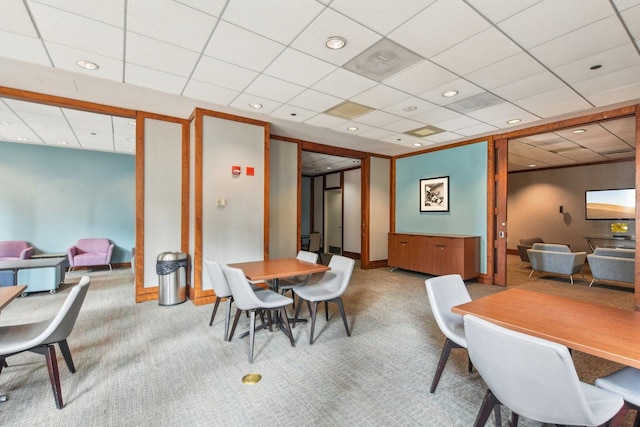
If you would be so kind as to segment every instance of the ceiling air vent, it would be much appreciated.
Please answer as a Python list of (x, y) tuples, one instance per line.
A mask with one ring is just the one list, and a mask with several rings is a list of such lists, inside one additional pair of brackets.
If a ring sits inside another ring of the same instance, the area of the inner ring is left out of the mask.
[(374, 109), (363, 105), (348, 101), (346, 101), (325, 111), (325, 113), (336, 116), (351, 120), (364, 114), (374, 111)]
[(419, 128), (409, 131), (405, 132), (405, 135), (406, 134), (420, 138), (421, 138), (439, 133), (444, 132), (444, 130), (438, 128), (433, 126), (426, 126), (424, 127)]

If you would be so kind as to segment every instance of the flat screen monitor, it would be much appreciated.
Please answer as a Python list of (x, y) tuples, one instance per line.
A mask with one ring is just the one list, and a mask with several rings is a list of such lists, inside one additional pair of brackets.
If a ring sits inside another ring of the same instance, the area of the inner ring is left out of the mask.
[(585, 193), (585, 211), (587, 220), (635, 220), (635, 189), (629, 189), (588, 190)]

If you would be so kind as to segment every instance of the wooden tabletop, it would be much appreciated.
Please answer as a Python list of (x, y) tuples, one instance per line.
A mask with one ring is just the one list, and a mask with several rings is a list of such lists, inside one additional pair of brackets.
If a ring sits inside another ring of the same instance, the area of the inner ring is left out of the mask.
[(24, 292), (27, 287), (26, 285), (17, 285), (19, 286), (14, 286), (0, 287), (0, 310), (4, 309), (7, 305)]
[(248, 279), (252, 281), (257, 281), (275, 279), (316, 273), (326, 271), (330, 269), (328, 266), (299, 260), (295, 258), (277, 259), (229, 264), (230, 267), (242, 269)]
[(522, 289), (510, 289), (451, 308), (453, 312), (461, 315), (472, 314), (507, 328), (562, 344), (570, 348), (629, 366), (640, 368), (640, 312), (611, 307)]

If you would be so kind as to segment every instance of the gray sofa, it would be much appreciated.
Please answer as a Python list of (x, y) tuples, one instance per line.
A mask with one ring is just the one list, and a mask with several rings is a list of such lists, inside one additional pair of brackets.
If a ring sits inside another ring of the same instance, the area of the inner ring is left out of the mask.
[(590, 286), (596, 281), (603, 280), (635, 284), (635, 249), (609, 248), (596, 248), (593, 254), (587, 255), (588, 262), (592, 273), (593, 279), (589, 286)]
[(586, 252), (571, 252), (570, 248), (566, 245), (542, 243), (534, 243), (533, 248), (527, 250), (532, 270), (529, 277), (536, 271), (565, 275), (569, 275), (571, 283), (573, 285), (573, 273), (581, 272), (584, 279), (583, 269), (586, 258)]

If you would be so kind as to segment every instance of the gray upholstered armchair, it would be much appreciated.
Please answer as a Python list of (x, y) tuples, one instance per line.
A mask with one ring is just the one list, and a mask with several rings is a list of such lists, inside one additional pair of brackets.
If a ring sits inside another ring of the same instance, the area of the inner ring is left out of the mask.
[(588, 262), (592, 273), (593, 278), (589, 286), (590, 286), (596, 281), (603, 280), (621, 282), (635, 284), (635, 249), (596, 248), (593, 254), (587, 255)]
[(521, 239), (519, 240), (520, 244), (517, 245), (518, 253), (521, 259), (521, 264), (520, 262), (519, 268), (524, 263), (529, 263), (530, 261), (528, 255), (527, 250), (532, 248), (534, 243), (544, 243), (543, 239), (539, 237), (532, 237), (534, 238)]
[(571, 283), (573, 285), (573, 273), (581, 272), (584, 280), (583, 268), (586, 258), (586, 252), (571, 252), (568, 245), (540, 243), (534, 243), (533, 248), (527, 250), (532, 270), (529, 277), (536, 271), (558, 274), (569, 275)]

